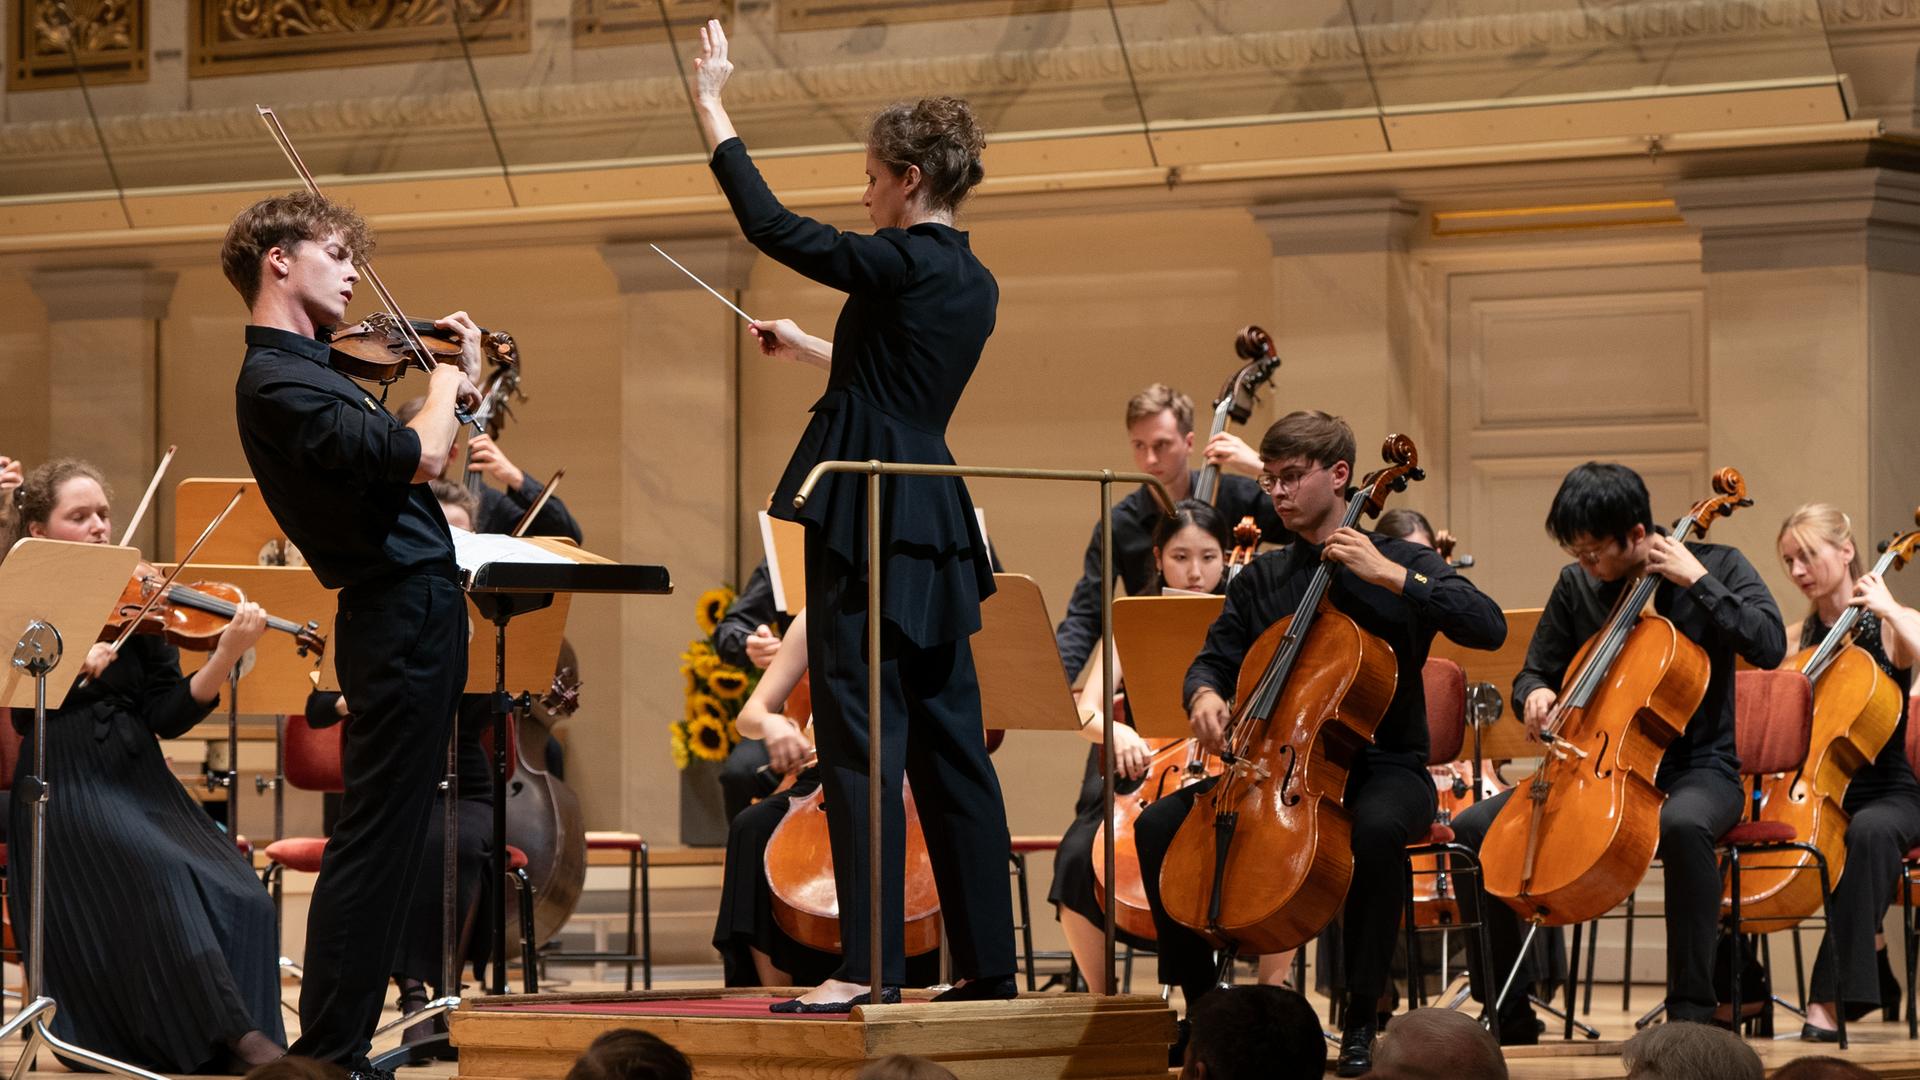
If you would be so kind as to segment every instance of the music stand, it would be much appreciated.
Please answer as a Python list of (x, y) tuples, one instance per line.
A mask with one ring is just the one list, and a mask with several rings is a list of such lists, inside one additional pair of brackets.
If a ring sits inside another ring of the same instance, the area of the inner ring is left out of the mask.
[(1081, 725), (1072, 693), (1061, 677), (1053, 630), (1039, 586), (1027, 575), (996, 573), (996, 592), (980, 605), (981, 629), (970, 639), (986, 725), (997, 730), (1077, 731)]
[(36, 1063), (39, 1043), (44, 1041), (59, 1054), (99, 1070), (138, 1080), (166, 1080), (157, 1074), (65, 1042), (50, 1031), (47, 1025), (59, 1006), (46, 992), (44, 961), (46, 819), (51, 793), (45, 779), (47, 710), (61, 705), (74, 680), (47, 681), (49, 673), (59, 665), (64, 653), (63, 625), (75, 643), (91, 644), (129, 582), (141, 554), (134, 548), (27, 538), (15, 544), (0, 568), (0, 634), (18, 634), (9, 667), (0, 675), (0, 705), (34, 709), (32, 771), (19, 792), (30, 800), (32, 813), (31, 885), (28, 898), (26, 1005), (0, 1029), (0, 1041), (23, 1032), (27, 1041), (10, 1075), (17, 1080)]
[(1191, 734), (1184, 697), (1185, 674), (1204, 645), (1207, 631), (1224, 606), (1224, 596), (1145, 596), (1116, 598), (1113, 603), (1115, 650), (1126, 681), (1128, 710), (1137, 733), (1145, 738), (1184, 738)]

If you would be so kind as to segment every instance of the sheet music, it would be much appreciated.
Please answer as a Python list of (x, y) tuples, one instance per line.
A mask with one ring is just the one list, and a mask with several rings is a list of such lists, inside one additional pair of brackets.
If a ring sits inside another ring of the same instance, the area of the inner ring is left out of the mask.
[(572, 565), (573, 561), (517, 538), (501, 534), (477, 534), (458, 527), (449, 526), (455, 549), (456, 560), (462, 569), (471, 572), (488, 563), (530, 563)]

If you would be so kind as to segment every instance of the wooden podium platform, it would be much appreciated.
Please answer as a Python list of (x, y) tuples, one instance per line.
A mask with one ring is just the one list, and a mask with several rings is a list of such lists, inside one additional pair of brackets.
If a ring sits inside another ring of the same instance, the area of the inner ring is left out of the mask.
[(578, 1055), (603, 1031), (635, 1027), (652, 1032), (687, 1053), (700, 1080), (851, 1080), (868, 1060), (897, 1053), (918, 1055), (942, 1063), (962, 1080), (1167, 1080), (1167, 1049), (1175, 1037), (1175, 1014), (1156, 996), (1032, 995), (1010, 1001), (932, 1004), (927, 991), (908, 991), (901, 1005), (861, 1007), (844, 1016), (781, 1017), (766, 1011), (768, 1003), (800, 994), (800, 989), (758, 989), (495, 997), (469, 1002), (450, 1016), (452, 1044), (459, 1049), (458, 1076), (464, 1080), (541, 1080), (564, 1077)]

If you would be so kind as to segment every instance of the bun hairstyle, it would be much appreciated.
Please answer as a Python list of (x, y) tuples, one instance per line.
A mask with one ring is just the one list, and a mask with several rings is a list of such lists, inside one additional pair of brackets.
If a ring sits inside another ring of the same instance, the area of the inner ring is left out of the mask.
[(61, 458), (44, 463), (27, 473), (24, 482), (11, 493), (12, 520), (6, 528), (0, 528), (0, 537), (5, 540), (0, 546), (0, 559), (14, 543), (28, 536), (30, 525), (46, 526), (57, 503), (61, 491), (69, 481), (79, 477), (91, 478), (111, 499), (111, 490), (100, 470), (89, 462), (75, 458)]
[(915, 104), (897, 103), (881, 111), (872, 121), (867, 144), (877, 159), (901, 174), (910, 166), (917, 166), (922, 174), (925, 205), (932, 211), (954, 212), (985, 174), (980, 158), (987, 140), (968, 102), (958, 98), (945, 96), (922, 99)]

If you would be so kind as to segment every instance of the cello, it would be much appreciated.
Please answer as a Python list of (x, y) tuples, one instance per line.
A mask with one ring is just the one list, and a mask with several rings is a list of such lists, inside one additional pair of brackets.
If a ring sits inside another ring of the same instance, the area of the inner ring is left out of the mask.
[[(1898, 726), (1904, 699), (1899, 687), (1864, 649), (1850, 643), (1864, 608), (1849, 606), (1819, 643), (1789, 658), (1781, 667), (1802, 672), (1813, 683), (1813, 715), (1808, 755), (1800, 771), (1756, 778), (1749, 792), (1759, 820), (1787, 823), (1826, 857), (1836, 882), (1844, 871), (1845, 833), (1850, 817), (1842, 807), (1846, 789), (1857, 771), (1874, 760)], [(1822, 909), (1821, 891), (1815, 861), (1803, 852), (1792, 865), (1778, 863), (1741, 868), (1742, 929), (1753, 933), (1788, 929)], [(1904, 567), (1920, 544), (1920, 529), (1897, 535), (1880, 547), (1882, 553), (1871, 572), (1881, 576)], [(1729, 881), (1725, 910), (1731, 910)]]
[[(1256, 638), (1242, 665), (1234, 710), (1225, 733), (1224, 771), (1219, 781), (1197, 798), (1166, 853), (1160, 881), (1164, 906), (1171, 917), (1227, 951), (1266, 954), (1297, 948), (1319, 933), (1341, 909), (1352, 876), (1351, 821), (1343, 802), (1350, 765), (1379, 723), (1397, 688), (1398, 672), (1394, 650), (1328, 601), (1335, 565), (1322, 561), (1295, 610)], [(1388, 466), (1369, 475), (1349, 498), (1341, 527), (1351, 527), (1365, 514), (1378, 515), (1388, 494), (1424, 477), (1412, 439), (1391, 434), (1382, 448)]]
[[(1710, 671), (1707, 653), (1658, 613), (1644, 613), (1662, 579), (1645, 574), (1627, 584), (1606, 625), (1577, 651), (1540, 735), (1547, 753), (1527, 787), (1527, 798), (1512, 798), (1492, 821), (1480, 852), (1485, 891), (1511, 905), (1533, 928), (1574, 924), (1597, 918), (1624, 900), (1646, 875), (1658, 844), (1660, 811), (1666, 797), (1653, 782), (1664, 750), (1679, 736), (1708, 690)], [(1739, 472), (1723, 467), (1712, 479), (1715, 496), (1697, 502), (1672, 530), (1676, 540), (1683, 542), (1704, 536), (1713, 521), (1751, 503)]]

